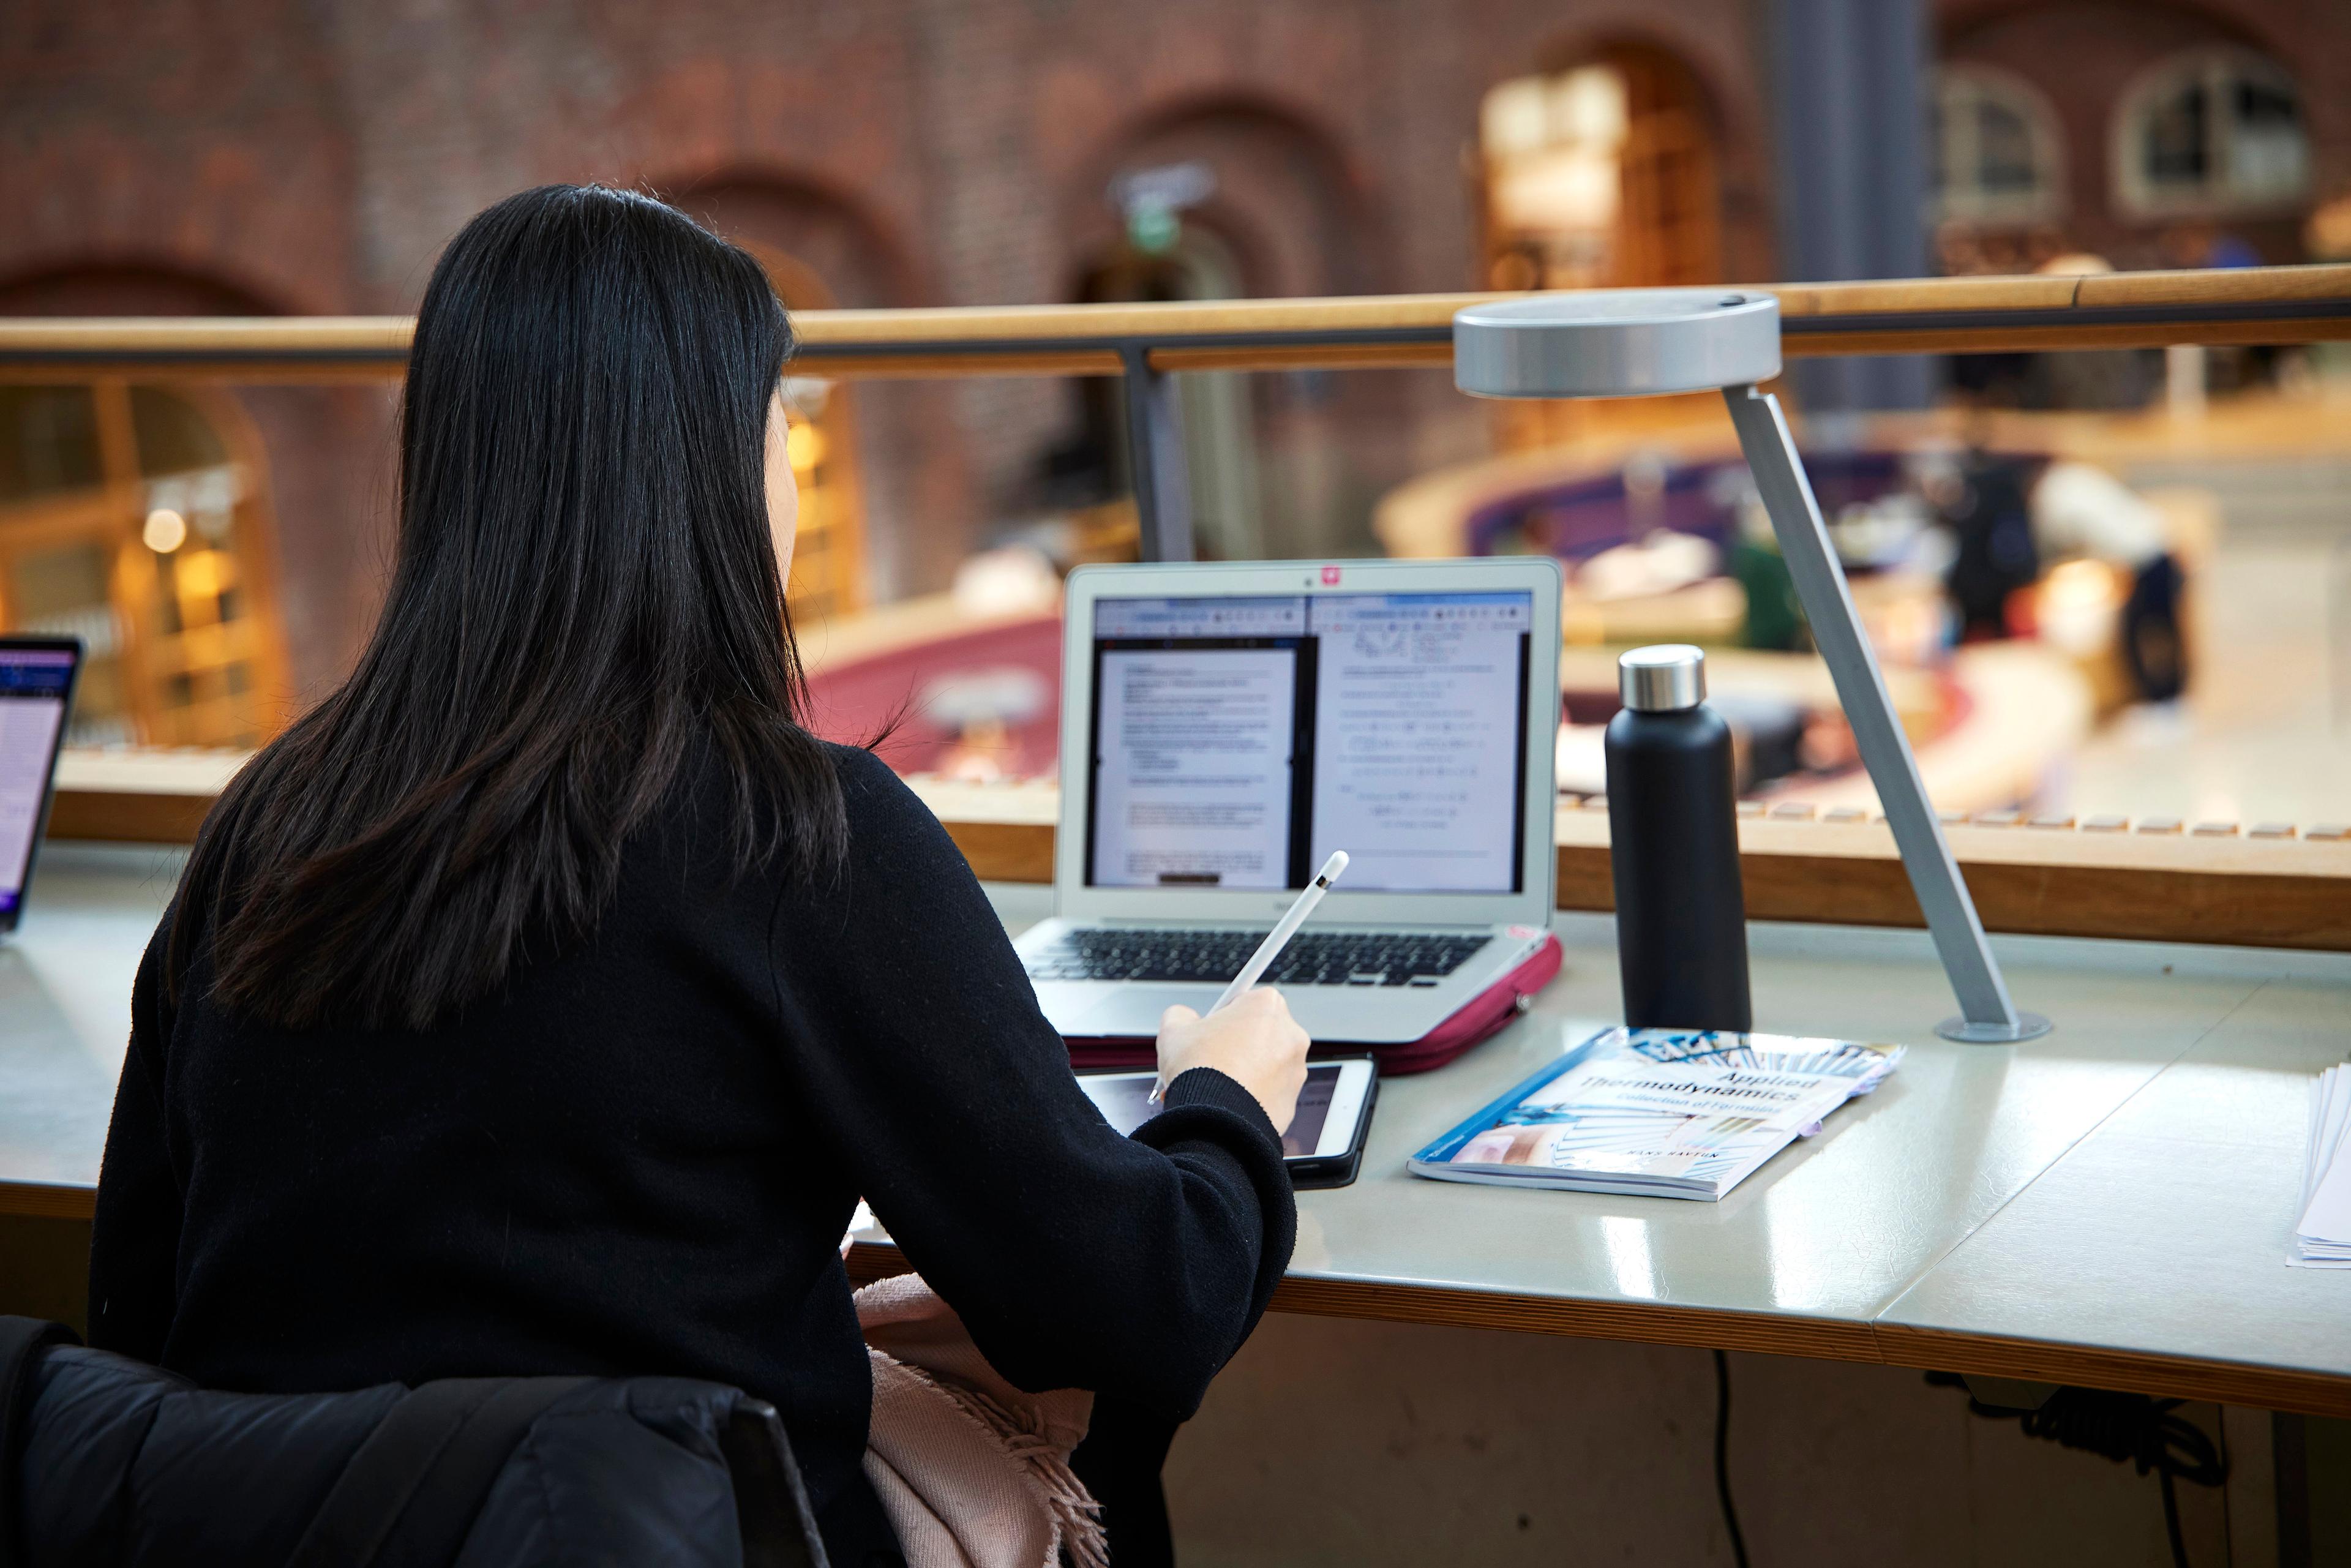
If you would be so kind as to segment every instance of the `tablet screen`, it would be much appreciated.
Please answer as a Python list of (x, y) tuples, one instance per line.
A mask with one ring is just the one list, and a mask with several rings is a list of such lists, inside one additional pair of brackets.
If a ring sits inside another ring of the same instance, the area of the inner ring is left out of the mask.
[[(1346, 1062), (1310, 1063), (1306, 1082), (1298, 1097), (1296, 1114), (1282, 1140), (1285, 1157), (1313, 1156), (1321, 1146), (1325, 1124)], [(1128, 1135), (1160, 1111), (1147, 1100), (1155, 1075), (1149, 1072), (1080, 1075), (1079, 1082), (1120, 1134)]]

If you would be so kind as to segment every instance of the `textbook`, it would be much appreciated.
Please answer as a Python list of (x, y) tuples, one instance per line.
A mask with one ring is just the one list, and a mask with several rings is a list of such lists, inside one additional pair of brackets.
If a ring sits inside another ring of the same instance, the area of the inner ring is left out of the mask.
[(1766, 1034), (1618, 1028), (1597, 1033), (1410, 1157), (1410, 1171), (1430, 1178), (1508, 1185), (1536, 1185), (1624, 1195), (1718, 1200), (1792, 1141), (1819, 1132), (1822, 1120), (1845, 1101), (1872, 1091), (1900, 1061), (1904, 1047)]

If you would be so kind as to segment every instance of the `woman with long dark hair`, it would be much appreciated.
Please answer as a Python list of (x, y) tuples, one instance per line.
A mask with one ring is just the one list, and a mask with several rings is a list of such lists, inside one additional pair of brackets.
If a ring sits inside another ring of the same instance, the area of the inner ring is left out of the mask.
[[(895, 1542), (862, 1472), (871, 1382), (837, 1244), (861, 1195), (1010, 1381), (1099, 1392), (1098, 1432), (1142, 1432), (1143, 1474), (1256, 1322), (1289, 1256), (1295, 1217), (1278, 1145), (1303, 1077), (1304, 1039), (1270, 991), (1207, 1019), (1172, 1014), (1160, 1043), (1169, 1110), (1127, 1140), (1094, 1112), (974, 877), (935, 820), (877, 759), (810, 736), (783, 593), (795, 507), (778, 388), (791, 329), (758, 264), (654, 199), (599, 187), (543, 187), (480, 214), (444, 252), (422, 304), (405, 384), (397, 559), (383, 614), (351, 677), (244, 768), (213, 811), (143, 963), (98, 1199), (90, 1294), (91, 1340), (228, 1389), (317, 1392), (455, 1375), (674, 1373), (739, 1385), (781, 1409), (836, 1563), (890, 1560)], [(1105, 1479), (1113, 1550), (1145, 1545), (1155, 1485), (1123, 1493), (1115, 1463), (1080, 1453)]]

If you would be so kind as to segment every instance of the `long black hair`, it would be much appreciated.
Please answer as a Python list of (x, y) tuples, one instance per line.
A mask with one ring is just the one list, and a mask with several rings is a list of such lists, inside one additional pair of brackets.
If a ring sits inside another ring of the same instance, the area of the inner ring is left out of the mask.
[(845, 813), (832, 761), (799, 723), (806, 703), (769, 528), (763, 475), (770, 403), (793, 341), (787, 316), (758, 262), (652, 197), (596, 186), (543, 186), (506, 199), (472, 219), (439, 259), (417, 319), (401, 420), (399, 530), (393, 575), (378, 626), (349, 681), (252, 760), (225, 791), (199, 835), (185, 878), (169, 973), (183, 973), (192, 925), (210, 933), (215, 998), (267, 1023), (423, 1027), (494, 989), (526, 956), (587, 937), (614, 895), (623, 842), (672, 796), (689, 757), (711, 757), (730, 783), (732, 842), (743, 861), (812, 876), (837, 868), (845, 851)]

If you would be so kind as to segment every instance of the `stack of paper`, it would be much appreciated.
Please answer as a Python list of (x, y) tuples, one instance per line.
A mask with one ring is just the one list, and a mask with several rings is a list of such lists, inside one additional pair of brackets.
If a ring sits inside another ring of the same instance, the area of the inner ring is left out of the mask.
[(2305, 1170), (2294, 1248), (2287, 1260), (2294, 1267), (2351, 1268), (2351, 1153), (2346, 1153), (2345, 1127), (2351, 1123), (2351, 1062), (2326, 1069), (2313, 1085)]
[(1717, 1200), (1793, 1139), (1818, 1132), (1822, 1119), (1849, 1098), (1870, 1092), (1898, 1063), (1904, 1049), (1813, 1038), (1618, 1028), (1603, 1032), (1520, 1084), (1412, 1157), (1414, 1173), (1438, 1179), (1562, 1186), (1588, 1191)]

